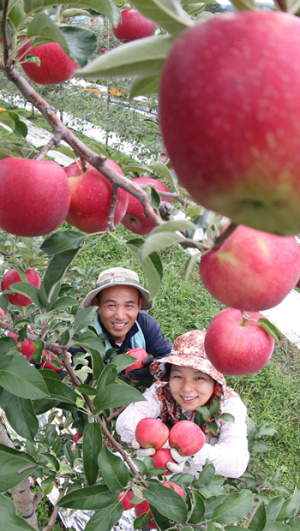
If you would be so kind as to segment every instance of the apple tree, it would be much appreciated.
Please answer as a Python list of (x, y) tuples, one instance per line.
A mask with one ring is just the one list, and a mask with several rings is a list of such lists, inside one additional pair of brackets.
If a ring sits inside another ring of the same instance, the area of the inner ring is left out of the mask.
[[(255, 478), (249, 471), (241, 481), (229, 481), (214, 474), (213, 464), (207, 463), (197, 478), (187, 473), (171, 477), (175, 487), (163, 483), (163, 468), (154, 467), (151, 457), (138, 462), (133, 451), (117, 438), (114, 421), (121, 407), (144, 399), (139, 389), (129, 384), (122, 372), (135, 360), (106, 350), (104, 340), (92, 330), (95, 308), (80, 309), (75, 283), (67, 275), (75, 255), (89, 243), (90, 234), (111, 232), (122, 218), (134, 234), (150, 236), (130, 240), (127, 245), (141, 260), (153, 297), (158, 292), (162, 269), (158, 250), (175, 243), (199, 251), (187, 261), (186, 278), (202, 252), (211, 262), (211, 274), (225, 263), (225, 273), (234, 276), (238, 296), (233, 309), (238, 315), (235, 325), (241, 335), (250, 332), (268, 341), (263, 366), (271, 356), (277, 332), (264, 318), (250, 315), (283, 299), (300, 278), (300, 252), (293, 236), (300, 231), (299, 135), (297, 122), (299, 73), (297, 60), (300, 23), (297, 17), (297, 3), (277, 2), (281, 11), (260, 13), (253, 2), (234, 0), (233, 4), (240, 13), (215, 17), (205, 10), (205, 4), (164, 0), (132, 1), (139, 31), (146, 17), (147, 32), (137, 33), (131, 20), (128, 33), (120, 38), (127, 42), (89, 62), (97, 46), (94, 32), (63, 23), (76, 15), (105, 16), (116, 29), (121, 17), (125, 31), (126, 17), (112, 0), (84, 0), (61, 6), (47, 0), (0, 0), (1, 34), (0, 71), (44, 117), (53, 128), (53, 138), (38, 152), (26, 142), (26, 126), (15, 112), (1, 111), (0, 118), (25, 140), (11, 144), (0, 142), (0, 227), (3, 232), (0, 249), (5, 269), (14, 270), (11, 282), (2, 281), (0, 359), (0, 404), (15, 435), (0, 422), (0, 516), (9, 529), (39, 529), (35, 511), (38, 501), (29, 488), (29, 475), (38, 481), (46, 494), (56, 485), (60, 497), (45, 531), (52, 528), (59, 507), (95, 510), (86, 531), (110, 531), (130, 504), (136, 506), (135, 530), (149, 524), (162, 530), (234, 530), (247, 518), (247, 528), (259, 531), (297, 529), (300, 501), (298, 489), (286, 500), (280, 496), (270, 502), (273, 510), (267, 511), (265, 498), (260, 498)], [(94, 80), (103, 77), (132, 77), (131, 97), (159, 93), (161, 129), (168, 155), (147, 165), (127, 166), (128, 177), (147, 172), (147, 177), (127, 178), (113, 161), (87, 147), (58, 117), (54, 108), (33, 88), (31, 81), (43, 85), (62, 83), (74, 76)], [(291, 270), (277, 291), (274, 277), (269, 299), (262, 303), (264, 290), (254, 290), (249, 274), (256, 268), (258, 288), (269, 280), (263, 274), (280, 256), (284, 256), (282, 267)], [(62, 140), (67, 143), (76, 161), (67, 171), (45, 157), (51, 148), (61, 149)], [(170, 198), (186, 211), (186, 221), (169, 220), (172, 215)], [(255, 444), (255, 437), (272, 433), (268, 427), (252, 428), (249, 436), (250, 446)], [(69, 360), (69, 346), (81, 346), (86, 351)], [(152, 180), (158, 175), (169, 181), (171, 193)], [(103, 203), (90, 204), (90, 189), (96, 189)], [(38, 269), (42, 282), (31, 282), (28, 271)], [(224, 296), (212, 281), (213, 296), (222, 301)], [(193, 237), (199, 227), (204, 229), (204, 239), (198, 242)], [(80, 231), (59, 228), (64, 219)], [(236, 241), (240, 223), (245, 225), (246, 234)], [(254, 257), (246, 254), (255, 244), (259, 250)], [(248, 278), (244, 284), (238, 282), (247, 270)], [(244, 374), (258, 370), (250, 366)], [(75, 439), (69, 428), (78, 430)], [(252, 245), (244, 246), (248, 235)]]

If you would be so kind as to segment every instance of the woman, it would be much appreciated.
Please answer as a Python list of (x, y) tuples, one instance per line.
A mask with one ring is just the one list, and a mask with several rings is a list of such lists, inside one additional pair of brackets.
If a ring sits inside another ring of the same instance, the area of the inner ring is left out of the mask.
[[(237, 393), (227, 386), (223, 374), (219, 373), (205, 357), (204, 346), (205, 332), (197, 330), (183, 334), (175, 340), (170, 356), (154, 361), (151, 366), (151, 372), (157, 381), (143, 394), (147, 402), (138, 402), (127, 407), (117, 420), (116, 429), (122, 440), (135, 448), (140, 447), (135, 439), (135, 430), (139, 421), (146, 417), (159, 418), (166, 423), (175, 424), (184, 418), (191, 421), (195, 421), (196, 409), (203, 406), (209, 409), (214, 402), (218, 401), (219, 405), (218, 411), (203, 422), (200, 426), (206, 436), (206, 442), (201, 450), (192, 457), (181, 457), (175, 449), (171, 450), (172, 457), (178, 463), (169, 463), (168, 468), (173, 472), (182, 472), (191, 473), (197, 476), (204, 466), (207, 458), (213, 463), (217, 474), (232, 478), (238, 478), (245, 472), (249, 459), (247, 436), (247, 411), (246, 407)], [(140, 457), (155, 454), (153, 449), (143, 449), (137, 451)], [(219, 419), (220, 414), (229, 413), (234, 417), (234, 422)], [(189, 466), (185, 467), (187, 460)]]

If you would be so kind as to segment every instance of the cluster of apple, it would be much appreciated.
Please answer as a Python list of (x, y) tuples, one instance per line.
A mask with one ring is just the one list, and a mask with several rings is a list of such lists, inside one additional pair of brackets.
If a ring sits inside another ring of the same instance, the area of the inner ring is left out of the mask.
[[(75, 162), (64, 169), (55, 162), (48, 161), (12, 158), (7, 158), (0, 161), (0, 228), (11, 234), (28, 237), (46, 235), (58, 228), (64, 220), (81, 230), (88, 233), (100, 232), (107, 230), (112, 196), (112, 185), (101, 172), (90, 166), (84, 171), (81, 162)], [(115, 226), (121, 221), (129, 229), (137, 234), (147, 234), (154, 228), (154, 224), (143, 216), (143, 207), (138, 200), (121, 188), (118, 188), (114, 219)], [(167, 188), (154, 178), (141, 178), (133, 179), (138, 185), (152, 184), (157, 190), (169, 192)], [(113, 161), (108, 159), (107, 164), (111, 169), (123, 175), (119, 166)]]
[[(162, 448), (169, 439), (170, 448), (174, 448), (183, 456), (191, 456), (200, 451), (205, 443), (205, 436), (199, 426), (192, 422), (188, 421), (180, 421), (172, 427), (170, 431), (163, 422), (156, 418), (143, 418), (137, 425), (135, 433), (135, 437), (141, 448), (151, 448), (155, 449), (155, 453), (152, 457), (154, 468), (163, 468), (166, 470), (163, 474), (171, 474), (166, 465), (169, 462), (175, 462), (171, 455), (170, 449)], [(149, 513), (150, 520), (148, 524), (152, 529), (157, 527), (153, 519), (153, 516), (150, 510), (149, 504), (146, 500), (138, 504), (134, 504), (130, 502), (134, 495), (133, 491), (122, 491), (119, 496), (119, 499), (122, 503), (124, 511), (135, 507), (136, 516), (146, 513)], [(166, 481), (163, 486), (169, 487), (173, 487), (177, 493), (184, 497), (184, 493), (181, 487), (172, 482)]]
[[(19, 274), (15, 269), (11, 269), (4, 274), (1, 283), (1, 290), (4, 291), (8, 289), (12, 284), (23, 281), (22, 280)], [(15, 294), (6, 294), (11, 304), (18, 307), (24, 307), (29, 306), (32, 302), (29, 298), (23, 295), (17, 293)], [(26, 339), (21, 343), (20, 351), (25, 358), (29, 361), (33, 358), (33, 354), (35, 350), (34, 341)], [(43, 368), (50, 369), (58, 373), (61, 369), (53, 365), (50, 360), (57, 359), (52, 354), (45, 350), (43, 350), (41, 367)], [(41, 283), (41, 279), (38, 273), (32, 269), (27, 269), (25, 273), (28, 282), (37, 288), (40, 288)], [(18, 335), (11, 331), (6, 335), (15, 339), (16, 344), (18, 344)], [(0, 311), (1, 315), (6, 318), (5, 312), (1, 308)], [(62, 363), (57, 360), (61, 366), (62, 368)]]

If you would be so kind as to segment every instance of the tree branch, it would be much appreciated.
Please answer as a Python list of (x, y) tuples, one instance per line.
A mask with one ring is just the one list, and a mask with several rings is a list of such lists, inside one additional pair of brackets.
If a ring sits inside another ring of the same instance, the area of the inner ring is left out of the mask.
[(5, 63), (8, 62), (9, 54), (9, 49), (7, 31), (7, 17), (9, 2), (9, 0), (5, 0), (3, 4), (3, 10), (1, 26), (2, 26), (3, 52), (3, 58)]
[(228, 226), (215, 240), (212, 249), (215, 249), (221, 246), (224, 242), (234, 231), (237, 227), (238, 225), (231, 222)]
[(117, 199), (118, 187), (116, 184), (112, 184), (112, 194), (110, 211), (108, 221), (108, 230), (110, 231), (114, 231), (115, 229), (114, 220), (115, 210)]
[(58, 147), (59, 147), (62, 137), (62, 132), (57, 129), (57, 130), (55, 134), (45, 146), (43, 147), (35, 158), (37, 160), (42, 160), (46, 156), (48, 152), (53, 146)]
[(50, 531), (54, 525), (58, 515), (59, 509), (58, 503), (60, 500), (64, 495), (67, 489), (65, 486), (60, 493), (53, 511), (50, 519), (48, 523), (43, 529), (43, 531)]

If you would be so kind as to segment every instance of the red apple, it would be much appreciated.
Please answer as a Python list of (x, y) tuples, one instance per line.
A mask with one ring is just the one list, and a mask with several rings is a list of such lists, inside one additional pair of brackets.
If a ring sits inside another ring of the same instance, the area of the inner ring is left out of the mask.
[(6, 319), (6, 315), (3, 309), (1, 307), (0, 309), (0, 314), (4, 317), (2, 318)]
[[(110, 212), (112, 192), (112, 185), (99, 171), (92, 167), (78, 176), (70, 177), (68, 181), (70, 185), (71, 193), (71, 202), (69, 211), (66, 217), (66, 221), (72, 225), (85, 232), (89, 233), (106, 231), (108, 226), (108, 220)], [(114, 224), (117, 225), (123, 217), (127, 208), (129, 194), (121, 188), (118, 188), (116, 205), (115, 209)], [(122, 171), (116, 163), (108, 159), (106, 162), (109, 167), (115, 171), (123, 175)]]
[(77, 433), (73, 435), (73, 440), (76, 444), (78, 440), (78, 439), (82, 437), (83, 433), (82, 435), (82, 432), (78, 431)]
[[(129, 230), (136, 234), (145, 235), (151, 232), (155, 227), (154, 223), (151, 220), (144, 217), (144, 212), (143, 207), (141, 203), (138, 199), (131, 195), (129, 195), (127, 210), (125, 215), (122, 220), (122, 224)], [(132, 181), (140, 185), (145, 185), (150, 184), (154, 185), (155, 189), (159, 191), (165, 192), (169, 192), (168, 188), (164, 184), (157, 180), (149, 177), (141, 177), (132, 179)], [(166, 201), (171, 203), (171, 199), (162, 196), (162, 200)]]
[(164, 143), (172, 164), (179, 179), (195, 200), (205, 207), (226, 216), (238, 224), (244, 224), (263, 231), (287, 235), (300, 233), (300, 147), (299, 124), (295, 117), (300, 115), (300, 71), (294, 67), (300, 63), (300, 50), (299, 45), (300, 22), (298, 17), (280, 12), (245, 11), (238, 13), (226, 13), (202, 21), (183, 32), (175, 42), (164, 64), (160, 87), (159, 104), (160, 120)]
[(168, 474), (173, 473), (167, 468), (166, 463), (171, 462), (177, 463), (176, 462), (172, 457), (171, 453), (169, 449), (158, 449), (155, 453), (151, 458), (153, 459), (153, 466), (156, 468), (165, 468), (166, 470), (167, 471), (162, 474)]
[(274, 348), (275, 341), (260, 325), (257, 320), (265, 317), (259, 313), (248, 313), (249, 320), (244, 320), (243, 316), (240, 310), (229, 308), (217, 314), (210, 323), (205, 338), (205, 350), (207, 357), (215, 368), (223, 374), (237, 376), (251, 374), (257, 372), (262, 369), (271, 358)]
[(138, 361), (133, 363), (133, 364), (126, 368), (125, 371), (126, 376), (130, 379), (128, 375), (129, 372), (134, 370), (137, 369), (143, 368), (143, 365), (142, 361), (149, 356), (148, 355), (147, 353), (144, 349), (140, 348), (134, 348), (130, 350), (125, 353), (137, 359)]
[[(13, 284), (19, 282), (23, 282), (19, 274), (15, 269), (11, 269), (5, 273), (2, 279), (1, 286), (1, 290), (4, 291), (8, 289)], [(16, 306), (23, 307), (30, 305), (32, 302), (29, 298), (23, 295), (16, 293), (18, 294), (8, 294), (7, 296), (11, 304)], [(25, 272), (28, 282), (38, 288), (40, 288), (41, 283), (41, 279), (39, 275), (36, 271), (28, 268)]]
[(136, 506), (129, 501), (134, 495), (133, 490), (126, 493), (123, 489), (120, 494), (118, 498), (121, 502), (123, 507), (124, 512), (125, 511), (135, 507)]
[(59, 227), (67, 215), (70, 203), (70, 187), (65, 171), (56, 163), (51, 161), (11, 158), (7, 158), (0, 161), (0, 228), (14, 235), (28, 237), (46, 235)]
[[(64, 167), (64, 171), (66, 172), (68, 178), (73, 177), (77, 177), (83, 175), (84, 171), (82, 165), (82, 163), (80, 159), (78, 159), (75, 161), (70, 165), (66, 167)], [(91, 165), (87, 164), (88, 168), (91, 169), (92, 167)]]
[(297, 284), (296, 285), (297, 288), (300, 289), (300, 279), (299, 279)]
[(168, 439), (169, 435), (169, 430), (167, 426), (160, 420), (156, 418), (145, 418), (140, 420), (136, 427), (135, 436), (136, 440), (142, 448), (150, 448), (159, 449), (165, 444)]
[[(34, 342), (27, 339), (25, 339), (21, 345), (20, 352), (25, 356), (28, 361), (32, 359), (35, 348), (34, 346)], [(9, 332), (7, 335), (14, 338), (16, 342), (17, 345), (18, 343), (18, 335), (13, 332)]]
[(122, 42), (126, 42), (148, 37), (153, 35), (155, 31), (155, 23), (147, 19), (137, 11), (132, 9), (126, 9), (121, 11), (121, 21), (117, 27), (112, 27), (112, 30), (116, 38)]
[(150, 528), (157, 529), (157, 526), (153, 519), (153, 516), (150, 510), (150, 508), (149, 504), (145, 499), (145, 501), (137, 505), (135, 505), (135, 512), (137, 517), (138, 517), (145, 513), (149, 513), (150, 519), (147, 525)]
[(171, 448), (175, 448), (181, 456), (191, 456), (200, 451), (205, 443), (206, 439), (204, 434), (200, 427), (193, 422), (186, 420), (182, 420), (184, 421), (180, 421), (172, 427), (169, 437), (169, 443)]
[[(61, 83), (70, 79), (78, 68), (78, 64), (76, 62), (69, 58), (58, 43), (52, 42), (54, 43), (48, 43), (32, 48), (22, 59), (23, 62), (27, 55), (34, 55), (40, 59), (40, 66), (33, 63), (22, 63), (23, 70), (33, 82), (43, 85), (48, 85)], [(22, 55), (30, 46), (30, 44), (26, 44), (22, 49), (18, 55)]]
[[(63, 366), (62, 362), (57, 359), (54, 355), (45, 350), (43, 351), (42, 360), (42, 368), (44, 369), (48, 369), (52, 370), (56, 372), (60, 372), (62, 370)], [(61, 367), (59, 368), (51, 364), (50, 360), (51, 360), (54, 359), (58, 362)]]
[(166, 481), (164, 484), (164, 486), (168, 488), (173, 488), (183, 499), (184, 497), (184, 492), (182, 488), (178, 485), (175, 483), (170, 481)]
[(248, 311), (259, 311), (277, 306), (295, 286), (300, 275), (300, 248), (294, 237), (284, 237), (262, 232), (251, 228), (239, 225), (221, 246), (203, 255), (200, 262), (200, 273), (203, 284), (212, 296), (227, 306)]

